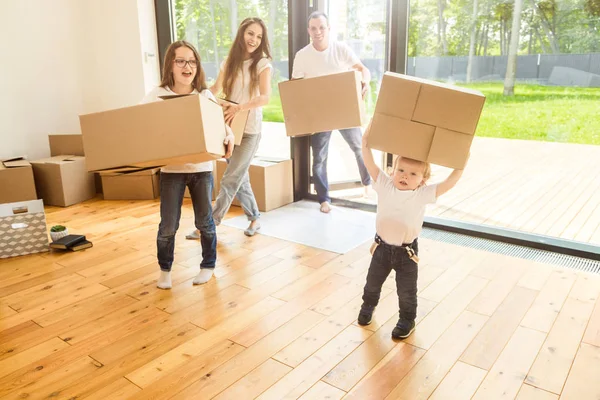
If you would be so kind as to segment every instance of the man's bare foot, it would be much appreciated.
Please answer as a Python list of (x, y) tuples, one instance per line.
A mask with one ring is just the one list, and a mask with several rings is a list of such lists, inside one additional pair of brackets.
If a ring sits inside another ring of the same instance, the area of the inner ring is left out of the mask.
[(372, 185), (367, 185), (363, 187), (364, 189), (363, 197), (368, 199), (373, 197), (373, 192)]
[(322, 202), (320, 206), (320, 211), (324, 213), (329, 213), (331, 210), (331, 205), (328, 203), (330, 202), (324, 201), (326, 202)]

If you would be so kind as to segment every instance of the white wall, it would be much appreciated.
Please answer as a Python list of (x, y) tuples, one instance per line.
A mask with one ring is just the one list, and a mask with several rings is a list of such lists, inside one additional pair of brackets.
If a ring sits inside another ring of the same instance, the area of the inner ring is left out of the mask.
[(52, 133), (80, 133), (78, 114), (137, 104), (147, 90), (156, 84), (158, 79), (158, 57), (144, 57), (144, 53), (158, 54), (157, 47), (153, 0), (148, 0), (0, 0), (0, 24), (3, 33), (0, 37), (1, 60), (0, 67), (0, 159), (24, 154), (33, 159), (49, 156), (47, 134)]

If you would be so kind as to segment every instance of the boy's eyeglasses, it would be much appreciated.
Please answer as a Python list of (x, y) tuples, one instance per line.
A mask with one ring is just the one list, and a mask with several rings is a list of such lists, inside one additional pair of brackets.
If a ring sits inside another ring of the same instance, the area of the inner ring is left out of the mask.
[(187, 65), (185, 64), (189, 64), (190, 68), (197, 68), (197, 60), (189, 60), (179, 59), (175, 59), (174, 62), (177, 66), (178, 67), (183, 68)]

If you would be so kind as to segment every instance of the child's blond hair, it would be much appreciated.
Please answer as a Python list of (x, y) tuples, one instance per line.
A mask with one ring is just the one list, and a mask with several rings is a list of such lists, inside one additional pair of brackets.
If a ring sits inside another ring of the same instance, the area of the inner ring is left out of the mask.
[(429, 179), (431, 176), (431, 167), (430, 163), (417, 160), (405, 157), (398, 156), (394, 156), (393, 164), (391, 170), (390, 175), (393, 175), (397, 169), (398, 165), (400, 159), (404, 159), (414, 163), (422, 165), (424, 169), (423, 172), (423, 182), (426, 183)]

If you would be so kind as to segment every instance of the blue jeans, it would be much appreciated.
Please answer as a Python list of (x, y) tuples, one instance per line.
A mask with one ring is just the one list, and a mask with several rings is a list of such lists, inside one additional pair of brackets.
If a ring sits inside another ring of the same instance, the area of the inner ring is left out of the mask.
[[(331, 131), (313, 134), (310, 139), (313, 157), (313, 164), (312, 169), (313, 181), (318, 198), (319, 203), (327, 202), (331, 202), (329, 195), (329, 188), (327, 174), (327, 165), (328, 151), (331, 134)], [(338, 130), (351, 149), (355, 156), (361, 178), (361, 183), (366, 186), (371, 184), (371, 178), (364, 163), (361, 146), (362, 136), (361, 130), (358, 127)]]
[(217, 242), (215, 225), (213, 220), (211, 203), (213, 183), (212, 172), (199, 172), (197, 173), (162, 173), (160, 181), (160, 193), (161, 199), (160, 210), (161, 220), (159, 226), (157, 238), (157, 256), (161, 271), (170, 271), (174, 258), (175, 235), (178, 229), (181, 215), (181, 209), (186, 185), (189, 189), (195, 216), (195, 225), (201, 234), (202, 257), (201, 268), (215, 268), (217, 254), (216, 250)]
[(220, 223), (230, 207), (234, 197), (237, 197), (249, 221), (259, 220), (260, 214), (250, 183), (248, 170), (252, 160), (256, 153), (259, 145), (261, 136), (260, 134), (252, 135), (244, 134), (240, 145), (236, 145), (220, 183), (220, 189), (217, 197), (213, 214), (216, 225)]
[[(365, 305), (373, 307), (377, 306), (380, 298), (382, 286), (393, 268), (395, 271), (396, 285), (399, 302), (399, 310), (400, 318), (407, 321), (415, 321), (417, 310), (417, 290), (418, 268), (417, 263), (410, 259), (406, 251), (403, 247), (390, 245), (382, 241), (377, 247), (374, 253), (370, 264), (362, 298)], [(417, 255), (418, 253), (418, 240), (416, 239), (409, 245)]]

